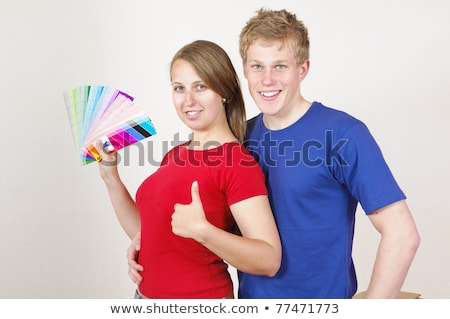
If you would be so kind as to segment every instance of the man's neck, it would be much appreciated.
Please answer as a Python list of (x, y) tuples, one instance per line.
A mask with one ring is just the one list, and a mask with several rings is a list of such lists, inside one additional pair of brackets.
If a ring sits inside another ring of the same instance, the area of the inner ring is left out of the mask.
[(285, 110), (285, 112), (281, 112), (274, 115), (263, 114), (263, 121), (266, 127), (271, 130), (280, 130), (285, 128), (291, 125), (299, 120), (309, 109), (312, 103), (304, 99), (302, 99), (299, 103), (295, 104), (292, 108)]

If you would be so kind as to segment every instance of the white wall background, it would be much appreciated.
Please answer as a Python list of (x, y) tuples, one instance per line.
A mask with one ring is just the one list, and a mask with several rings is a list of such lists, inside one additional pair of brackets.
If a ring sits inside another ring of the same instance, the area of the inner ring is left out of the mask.
[[(260, 6), (293, 11), (309, 26), (311, 42), (311, 70), (302, 88), (306, 97), (349, 112), (366, 122), (381, 146), (394, 173), (409, 198), (408, 202), (417, 222), (422, 238), (422, 243), (403, 290), (418, 292), (425, 298), (450, 298), (450, 206), (448, 201), (450, 186), (450, 101), (450, 2), (446, 0), (376, 1), (341, 0), (303, 1), (245, 1), (171, 0), (159, 1), (133, 0), (40, 0), (0, 1), (0, 130), (2, 138), (0, 162), (0, 298), (131, 298), (134, 288), (127, 275), (126, 252), (129, 241), (117, 222), (95, 164), (79, 167), (61, 92), (76, 86), (88, 84), (110, 85), (128, 92), (151, 116), (159, 133), (144, 143), (144, 150), (131, 146), (128, 156), (130, 162), (119, 169), (132, 194), (142, 180), (156, 169), (151, 165), (139, 165), (139, 160), (160, 160), (166, 143), (178, 132), (183, 139), (188, 133), (173, 111), (167, 67), (171, 57), (180, 46), (199, 38), (216, 41), (228, 51), (240, 75), (242, 70), (238, 53), (238, 35), (245, 22)], [(354, 254), (361, 290), (367, 286), (378, 238), (361, 210), (358, 215)], [(257, 113), (242, 77), (249, 117)]]

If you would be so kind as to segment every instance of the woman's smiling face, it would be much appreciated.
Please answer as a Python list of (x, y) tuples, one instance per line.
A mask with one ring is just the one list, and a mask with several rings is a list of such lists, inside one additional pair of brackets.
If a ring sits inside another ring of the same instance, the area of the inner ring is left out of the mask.
[(182, 59), (178, 59), (173, 64), (171, 71), (172, 97), (174, 106), (179, 117), (188, 127), (194, 131), (207, 131), (215, 128), (217, 123), (220, 127), (226, 120), (226, 115), (221, 96), (209, 88), (199, 76), (190, 63)]

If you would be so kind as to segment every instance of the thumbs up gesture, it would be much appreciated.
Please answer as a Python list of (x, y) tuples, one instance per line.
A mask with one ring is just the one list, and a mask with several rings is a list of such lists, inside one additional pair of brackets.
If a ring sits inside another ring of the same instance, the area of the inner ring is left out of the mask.
[(178, 203), (174, 205), (174, 212), (172, 216), (172, 229), (173, 233), (179, 236), (187, 238), (191, 238), (197, 240), (201, 234), (201, 230), (210, 223), (206, 219), (202, 203), (200, 198), (199, 191), (199, 186), (197, 181), (194, 181), (191, 186), (191, 195), (192, 199), (191, 203), (186, 205)]

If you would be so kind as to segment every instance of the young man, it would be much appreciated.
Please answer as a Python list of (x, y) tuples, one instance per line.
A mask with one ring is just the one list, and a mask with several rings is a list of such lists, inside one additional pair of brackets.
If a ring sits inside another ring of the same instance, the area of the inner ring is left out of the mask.
[(395, 298), (399, 293), (420, 241), (418, 232), (405, 200), (405, 196), (397, 184), (386, 163), (379, 148), (365, 125), (360, 121), (345, 113), (327, 107), (319, 103), (306, 101), (301, 94), (301, 83), (309, 71), (309, 42), (307, 28), (293, 14), (286, 11), (260, 10), (255, 17), (251, 18), (240, 33), (240, 52), (251, 96), (262, 113), (248, 121), (246, 146), (259, 162), (265, 174), (271, 203), (282, 241), (283, 249), (282, 265), (277, 275), (271, 278), (240, 274), (240, 298), (351, 298), (357, 290), (357, 281), (352, 259), (352, 250), (356, 207), (359, 202), (381, 237), (370, 283), (366, 294), (367, 298)]
[[(240, 36), (240, 52), (250, 93), (261, 113), (248, 122), (245, 144), (261, 166), (265, 174), (271, 204), (281, 238), (283, 253), (281, 268), (273, 278), (239, 273), (239, 298), (351, 298), (357, 290), (357, 280), (352, 258), (352, 252), (356, 207), (360, 204), (381, 237), (366, 298), (396, 298), (402, 286), (411, 263), (419, 246), (420, 238), (413, 219), (406, 203), (404, 194), (396, 182), (377, 144), (364, 124), (348, 114), (325, 106), (318, 102), (308, 102), (301, 94), (301, 83), (309, 71), (309, 42), (307, 28), (293, 14), (284, 10), (275, 11), (261, 9), (244, 27)], [(133, 260), (135, 250), (132, 245), (129, 250), (130, 275), (135, 281), (139, 281), (138, 267)]]

